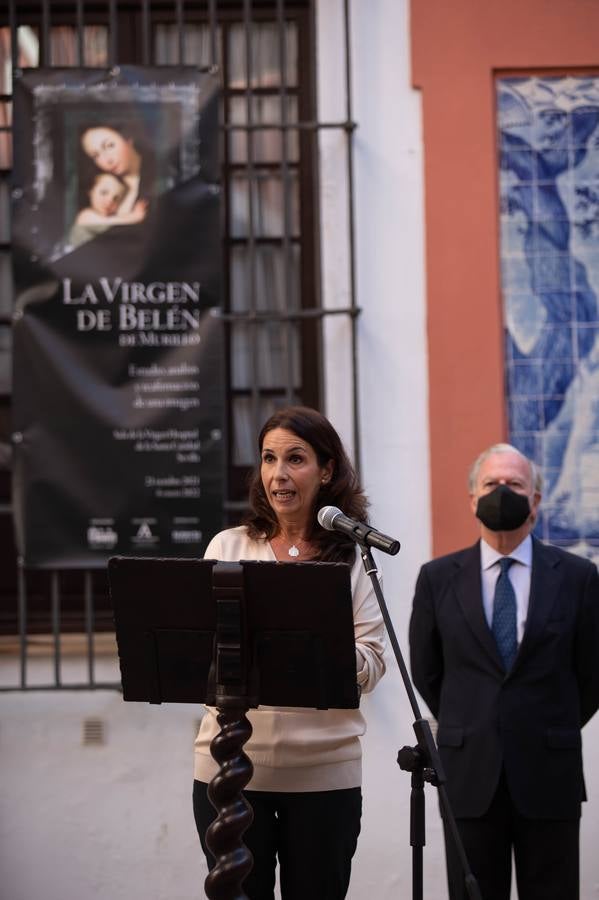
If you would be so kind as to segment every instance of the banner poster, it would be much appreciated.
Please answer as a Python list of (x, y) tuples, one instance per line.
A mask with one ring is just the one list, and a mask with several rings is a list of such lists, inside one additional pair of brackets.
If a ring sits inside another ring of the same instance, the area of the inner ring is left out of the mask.
[(201, 555), (208, 538), (222, 526), (223, 476), (223, 327), (215, 313), (220, 301), (221, 263), (220, 189), (218, 183), (218, 88), (215, 74), (192, 67), (125, 67), (110, 69), (34, 69), (17, 72), (14, 91), (13, 249), (15, 286), (13, 416), (15, 525), (18, 551), (27, 567), (102, 567), (112, 555), (188, 557)]

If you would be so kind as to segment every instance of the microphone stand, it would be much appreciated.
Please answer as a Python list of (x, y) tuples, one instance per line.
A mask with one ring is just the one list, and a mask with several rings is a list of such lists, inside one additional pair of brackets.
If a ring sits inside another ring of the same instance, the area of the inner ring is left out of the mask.
[(464, 882), (468, 897), (472, 900), (482, 900), (478, 885), (469, 865), (444, 785), (446, 778), (428, 720), (422, 717), (419, 707), (378, 579), (378, 571), (369, 546), (357, 538), (366, 574), (370, 577), (374, 590), (415, 719), (413, 726), (417, 742), (416, 746), (404, 746), (398, 753), (397, 762), (402, 770), (411, 772), (410, 825), (410, 842), (412, 849), (412, 900), (423, 900), (423, 848), (425, 844), (425, 806), (424, 783), (428, 782), (437, 788), (444, 819), (459, 857), (464, 875)]

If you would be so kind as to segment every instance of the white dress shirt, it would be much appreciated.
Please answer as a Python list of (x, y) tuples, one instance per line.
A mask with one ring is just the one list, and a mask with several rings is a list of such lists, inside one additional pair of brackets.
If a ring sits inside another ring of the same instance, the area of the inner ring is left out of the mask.
[[(508, 576), (516, 594), (517, 612), (517, 635), (518, 645), (522, 642), (528, 612), (532, 562), (532, 539), (529, 534), (508, 556), (515, 561), (508, 570)], [(480, 544), (481, 556), (481, 571), (483, 604), (487, 622), (490, 629), (492, 622), (494, 593), (497, 579), (500, 573), (499, 561), (504, 557), (481, 538)]]

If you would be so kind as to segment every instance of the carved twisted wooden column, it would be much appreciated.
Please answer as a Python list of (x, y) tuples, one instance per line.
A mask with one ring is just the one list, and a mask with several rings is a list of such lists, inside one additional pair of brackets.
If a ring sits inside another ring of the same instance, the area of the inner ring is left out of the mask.
[(211, 754), (219, 765), (219, 772), (209, 784), (208, 797), (219, 814), (206, 832), (206, 842), (217, 863), (205, 881), (206, 896), (212, 900), (241, 900), (247, 896), (240, 886), (252, 868), (253, 860), (252, 855), (242, 841), (242, 836), (253, 820), (253, 810), (241, 793), (251, 778), (253, 769), (252, 764), (242, 748), (251, 735), (252, 727), (245, 714), (246, 709), (233, 708), (219, 710), (218, 721), (221, 729), (211, 743)]
[(250, 706), (248, 683), (248, 654), (245, 630), (245, 603), (243, 569), (242, 564), (219, 562), (213, 567), (213, 594), (216, 601), (216, 639), (212, 674), (215, 705), (218, 711), (219, 732), (211, 742), (211, 754), (219, 766), (219, 771), (209, 784), (208, 796), (217, 812), (217, 817), (207, 830), (206, 843), (216, 861), (205, 882), (205, 892), (209, 900), (247, 900), (241, 884), (252, 868), (253, 858), (241, 838), (253, 820), (253, 811), (241, 792), (252, 777), (253, 765), (242, 748), (251, 735), (252, 728), (246, 714)]

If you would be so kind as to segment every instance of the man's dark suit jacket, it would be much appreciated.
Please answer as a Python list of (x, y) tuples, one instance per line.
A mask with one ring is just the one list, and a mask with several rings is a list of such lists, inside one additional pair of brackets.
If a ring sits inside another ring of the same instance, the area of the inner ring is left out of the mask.
[(511, 796), (519, 812), (525, 817), (543, 819), (574, 819), (580, 816), (580, 803), (585, 797), (582, 764), (581, 728), (599, 707), (599, 576), (593, 563), (533, 539), (531, 586), (525, 632), (512, 670), (506, 675), (483, 609), (479, 544), (423, 565), (417, 581), (410, 627), (410, 655), (414, 683), (438, 721), (437, 743), (447, 778), (447, 791), (455, 817), (481, 817), (489, 807), (503, 766)]

